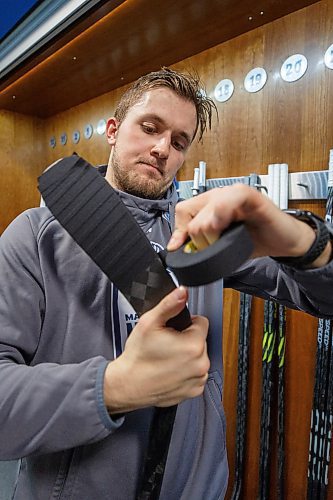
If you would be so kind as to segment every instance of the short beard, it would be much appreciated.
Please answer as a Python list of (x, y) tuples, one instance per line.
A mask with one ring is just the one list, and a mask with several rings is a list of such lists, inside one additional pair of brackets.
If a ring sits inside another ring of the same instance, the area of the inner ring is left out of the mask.
[(172, 183), (172, 178), (171, 180), (163, 178), (159, 181), (153, 178), (139, 176), (134, 170), (128, 171), (121, 166), (116, 150), (114, 149), (111, 165), (108, 167), (112, 169), (112, 177), (116, 188), (122, 191), (141, 198), (154, 199), (161, 199), (164, 195)]

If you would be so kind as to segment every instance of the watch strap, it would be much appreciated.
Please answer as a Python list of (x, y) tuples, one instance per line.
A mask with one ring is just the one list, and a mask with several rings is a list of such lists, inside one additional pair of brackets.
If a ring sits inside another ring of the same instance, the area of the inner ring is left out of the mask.
[(308, 224), (314, 229), (316, 236), (314, 241), (308, 250), (304, 255), (297, 257), (272, 257), (276, 261), (301, 270), (302, 269), (307, 269), (309, 265), (313, 263), (322, 253), (331, 237), (330, 233), (325, 223), (321, 218), (309, 211), (299, 210), (284, 210), (284, 212)]

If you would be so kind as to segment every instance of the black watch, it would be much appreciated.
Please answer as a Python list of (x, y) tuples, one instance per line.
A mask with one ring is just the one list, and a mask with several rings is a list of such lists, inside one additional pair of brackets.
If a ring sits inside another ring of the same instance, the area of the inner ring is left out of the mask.
[(316, 237), (313, 243), (307, 252), (303, 256), (297, 257), (273, 257), (276, 261), (298, 269), (305, 269), (320, 256), (332, 236), (324, 220), (312, 212), (303, 210), (284, 210), (284, 212), (306, 223), (314, 229), (316, 233)]

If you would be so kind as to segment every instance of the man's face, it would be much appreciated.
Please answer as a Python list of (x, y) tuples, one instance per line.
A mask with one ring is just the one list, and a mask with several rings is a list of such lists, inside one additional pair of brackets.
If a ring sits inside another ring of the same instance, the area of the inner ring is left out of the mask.
[(108, 122), (107, 130), (108, 142), (113, 148), (110, 158), (107, 179), (113, 187), (140, 197), (155, 199), (161, 198), (171, 183), (177, 172), (184, 162), (185, 156), (193, 138), (196, 126), (196, 110), (194, 104), (181, 98), (170, 89), (162, 87), (151, 90), (145, 93), (140, 100), (129, 109), (125, 118), (121, 123), (112, 117)]

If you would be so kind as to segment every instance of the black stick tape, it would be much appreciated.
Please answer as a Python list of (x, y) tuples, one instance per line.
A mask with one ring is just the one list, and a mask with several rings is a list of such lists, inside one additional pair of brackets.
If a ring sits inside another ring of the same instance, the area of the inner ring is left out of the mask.
[(229, 276), (249, 258), (253, 250), (253, 244), (248, 231), (243, 223), (235, 223), (222, 233), (221, 237), (213, 244), (202, 250), (194, 253), (186, 253), (184, 250), (187, 244), (187, 242), (177, 250), (172, 252), (168, 252), (166, 256), (166, 264), (173, 272), (177, 278), (180, 284), (188, 286), (199, 286), (213, 282), (221, 278)]

